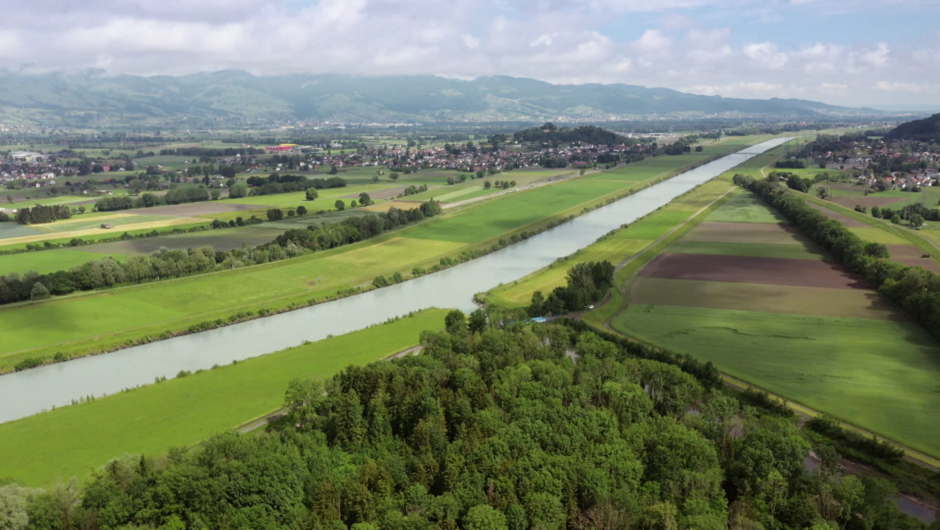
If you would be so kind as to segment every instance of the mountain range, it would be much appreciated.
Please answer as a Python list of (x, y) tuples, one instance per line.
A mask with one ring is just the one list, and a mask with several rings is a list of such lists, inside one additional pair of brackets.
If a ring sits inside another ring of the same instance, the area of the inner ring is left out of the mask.
[(621, 84), (556, 85), (532, 79), (499, 76), (462, 80), (427, 75), (370, 77), (329, 74), (300, 74), (257, 76), (237, 69), (180, 76), (108, 76), (98, 72), (30, 75), (0, 72), (0, 122), (37, 124), (47, 126), (103, 126), (115, 124), (181, 125), (215, 123), (242, 124), (291, 121), (318, 122), (394, 123), (399, 122), (595, 121), (668, 118), (757, 117), (817, 119), (828, 117), (883, 115), (881, 111), (840, 107), (798, 99), (754, 100), (695, 95), (664, 88), (651, 88)]

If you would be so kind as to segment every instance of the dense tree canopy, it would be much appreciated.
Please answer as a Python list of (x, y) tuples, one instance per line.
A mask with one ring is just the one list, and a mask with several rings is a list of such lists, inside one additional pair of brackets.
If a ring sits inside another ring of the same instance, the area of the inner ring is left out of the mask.
[(9, 506), (14, 528), (51, 529), (109, 528), (469, 529), (473, 530), (674, 528), (703, 529), (748, 528), (916, 528), (920, 526), (898, 513), (887, 497), (894, 492), (882, 482), (826, 472), (808, 476), (801, 465), (810, 447), (789, 420), (742, 404), (710, 378), (703, 383), (677, 366), (635, 357), (643, 347), (619, 345), (564, 325), (524, 326), (494, 315), (488, 320), (500, 324), (473, 331), (462, 325), (452, 325), (449, 333), (423, 332), (424, 354), (345, 370), (330, 380), (294, 380), (285, 392), (286, 417), (260, 435), (223, 434), (191, 450), (172, 450), (162, 459), (129, 455), (113, 459), (79, 490), (72, 484), (43, 493), (12, 486), (0, 489), (0, 505)]

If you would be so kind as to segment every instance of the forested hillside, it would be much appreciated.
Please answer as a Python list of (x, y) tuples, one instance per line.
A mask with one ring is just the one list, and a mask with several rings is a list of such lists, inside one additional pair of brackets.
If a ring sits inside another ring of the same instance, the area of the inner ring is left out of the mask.
[[(81, 489), (72, 484), (43, 493), (9, 485), (0, 489), (0, 527), (46, 529), (110, 528), (373, 529), (581, 529), (868, 528), (891, 529), (922, 527), (894, 509), (891, 486), (882, 481), (841, 475), (832, 448), (821, 447), (822, 470), (809, 476), (802, 467), (810, 446), (799, 434), (788, 414), (753, 394), (748, 401), (766, 406), (762, 410), (741, 403), (725, 388), (712, 367), (625, 343), (614, 344), (580, 328), (579, 324), (490, 327), (482, 310), (467, 319), (457, 311), (446, 317), (447, 333), (423, 332), (423, 355), (349, 369), (327, 381), (292, 381), (285, 395), (286, 417), (261, 435), (222, 434), (191, 450), (173, 450), (165, 457), (126, 455), (112, 461)], [(3, 517), (18, 523), (3, 526)]]
[(893, 139), (904, 140), (933, 141), (940, 142), (940, 114), (936, 114), (927, 118), (913, 121), (902, 124), (887, 134), (884, 139), (895, 140)]
[(556, 85), (536, 80), (499, 76), (462, 80), (426, 75), (369, 77), (326, 74), (298, 74), (256, 77), (244, 71), (227, 70), (182, 76), (106, 76), (93, 73), (21, 75), (0, 72), (0, 121), (30, 121), (47, 126), (111, 125), (123, 128), (143, 123), (187, 126), (197, 123), (208, 123), (280, 120), (323, 120), (377, 122), (418, 121), (424, 122), (481, 121), (543, 121), (565, 118), (588, 121), (644, 117), (692, 119), (706, 117), (804, 117), (876, 115), (884, 114), (870, 109), (854, 109), (795, 99), (750, 100), (688, 94), (668, 89), (619, 84)]

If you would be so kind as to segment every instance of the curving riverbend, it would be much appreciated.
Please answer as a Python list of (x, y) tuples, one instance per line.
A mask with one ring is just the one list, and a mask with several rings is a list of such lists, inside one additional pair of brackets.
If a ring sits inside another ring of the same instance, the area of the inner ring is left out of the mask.
[(648, 188), (521, 242), (467, 263), (392, 286), (294, 311), (207, 331), (6, 375), (0, 376), (0, 423), (28, 416), (56, 406), (66, 405), (82, 396), (114, 394), (125, 388), (151, 383), (158, 377), (172, 377), (182, 370), (193, 371), (257, 356), (335, 335), (354, 331), (412, 311), (433, 307), (473, 310), (472, 296), (503, 283), (514, 281), (586, 246), (611, 230), (650, 213), (682, 194), (751, 158), (786, 142), (791, 138), (780, 138), (765, 142), (714, 161)]

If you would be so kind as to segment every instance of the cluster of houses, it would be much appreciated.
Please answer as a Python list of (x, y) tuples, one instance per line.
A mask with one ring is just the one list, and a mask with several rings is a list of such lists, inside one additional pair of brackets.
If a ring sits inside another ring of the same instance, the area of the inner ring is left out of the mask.
[(39, 153), (23, 151), (12, 151), (0, 160), (0, 186), (10, 181), (26, 181), (29, 187), (38, 187), (54, 186), (57, 178), (76, 175), (78, 171), (74, 168), (60, 166), (50, 162), (47, 156)]

